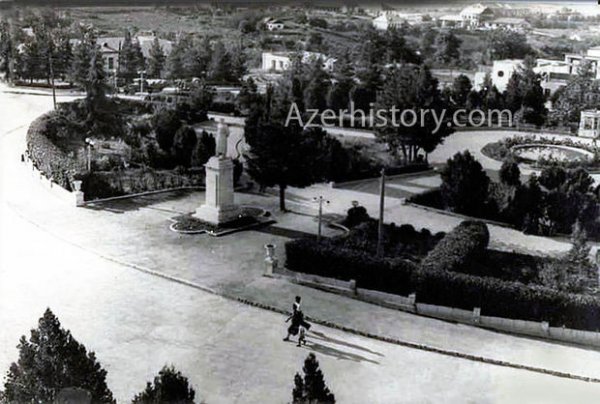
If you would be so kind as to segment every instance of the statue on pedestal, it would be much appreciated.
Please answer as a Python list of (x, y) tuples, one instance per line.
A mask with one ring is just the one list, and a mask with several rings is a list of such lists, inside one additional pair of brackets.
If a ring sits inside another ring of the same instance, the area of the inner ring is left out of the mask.
[(228, 142), (229, 130), (228, 126), (224, 123), (224, 119), (222, 117), (219, 122), (217, 127), (216, 146), (216, 157), (227, 157)]

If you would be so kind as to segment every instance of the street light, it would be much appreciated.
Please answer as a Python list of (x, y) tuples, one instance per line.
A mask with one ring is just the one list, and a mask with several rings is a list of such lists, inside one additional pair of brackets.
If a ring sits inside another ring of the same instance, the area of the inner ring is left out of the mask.
[(87, 146), (87, 168), (88, 172), (91, 172), (92, 154), (92, 149), (94, 148), (95, 142), (89, 137), (85, 138), (85, 142)]
[(314, 197), (313, 200), (314, 201), (319, 203), (318, 220), (318, 231), (317, 240), (318, 244), (321, 240), (322, 232), (322, 213), (323, 203), (329, 204), (331, 202), (329, 201), (324, 199), (322, 195), (318, 197)]
[(140, 93), (143, 93), (144, 91), (144, 76), (146, 73), (146, 71), (145, 70), (141, 70), (137, 73), (140, 74)]

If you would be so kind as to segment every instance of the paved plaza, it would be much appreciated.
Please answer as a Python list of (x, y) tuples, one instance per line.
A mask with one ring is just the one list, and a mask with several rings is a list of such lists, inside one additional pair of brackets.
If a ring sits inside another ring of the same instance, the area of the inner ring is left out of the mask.
[[(20, 162), (28, 123), (52, 106), (50, 96), (0, 93), (4, 118), (0, 123), (0, 324), (0, 372), (4, 372), (17, 355), (16, 345), (20, 336), (34, 326), (46, 307), (51, 307), (67, 329), (96, 354), (108, 373), (108, 383), (120, 403), (129, 401), (162, 366), (171, 363), (188, 375), (200, 398), (209, 403), (282, 403), (290, 400), (294, 372), (299, 371), (308, 352), (316, 352), (328, 384), (340, 403), (457, 402), (564, 402), (577, 395), (579, 402), (597, 402), (600, 385), (477, 362), (400, 346), (320, 326), (309, 337), (309, 345), (301, 348), (281, 341), (285, 330), (283, 314), (246, 305), (220, 295), (232, 296), (288, 311), (294, 294), (303, 295), (305, 312), (314, 318), (366, 332), (466, 354), (591, 377), (600, 376), (600, 351), (509, 335), (403, 313), (293, 284), (286, 280), (263, 278), (264, 243), (276, 243), (279, 258), (285, 260), (283, 245), (289, 238), (316, 233), (317, 225), (312, 197), (322, 195), (332, 202), (326, 208), (327, 219), (339, 218), (356, 199), (374, 215), (379, 198), (371, 190), (335, 188), (324, 185), (289, 190), (291, 213), (277, 213), (277, 196), (248, 193), (237, 195), (240, 203), (263, 206), (275, 212), (275, 226), (218, 238), (201, 235), (180, 235), (169, 230), (169, 218), (192, 211), (204, 200), (202, 191), (179, 192), (94, 204), (84, 208), (71, 207), (40, 185)], [(399, 195), (388, 194), (386, 220), (445, 232), (460, 222), (459, 218), (422, 211), (402, 204)], [(493, 247), (543, 253), (557, 253), (569, 247), (561, 240), (545, 241), (507, 228), (490, 226)], [(404, 195), (437, 185), (436, 177), (429, 174), (393, 181), (388, 185)], [(461, 133), (456, 144), (449, 141), (432, 160), (439, 161), (467, 144)], [(338, 230), (326, 229), (326, 235), (338, 235)]]

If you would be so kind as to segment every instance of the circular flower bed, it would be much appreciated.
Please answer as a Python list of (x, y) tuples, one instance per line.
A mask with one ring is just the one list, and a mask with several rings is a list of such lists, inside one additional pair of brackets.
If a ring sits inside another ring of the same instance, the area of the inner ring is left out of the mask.
[(514, 136), (516, 137), (506, 138), (498, 142), (489, 143), (483, 147), (482, 152), (486, 156), (496, 160), (502, 161), (511, 156), (515, 158), (519, 162), (529, 164), (536, 168), (542, 168), (553, 165), (559, 164), (567, 168), (585, 168), (591, 171), (600, 170), (600, 149), (594, 144), (581, 141), (577, 141), (570, 138), (551, 138), (539, 136)]
[(207, 233), (214, 236), (219, 236), (272, 223), (273, 221), (269, 212), (261, 208), (246, 206), (242, 206), (237, 219), (231, 221), (220, 225), (214, 225), (203, 221), (192, 216), (191, 214), (178, 216), (172, 219), (173, 222), (170, 227), (171, 230), (183, 234), (198, 234)]
[(532, 163), (537, 163), (540, 159), (545, 160), (554, 160), (562, 162), (578, 161), (589, 161), (594, 159), (594, 153), (582, 149), (569, 146), (557, 145), (529, 144), (513, 146), (511, 150), (515, 156), (524, 161)]

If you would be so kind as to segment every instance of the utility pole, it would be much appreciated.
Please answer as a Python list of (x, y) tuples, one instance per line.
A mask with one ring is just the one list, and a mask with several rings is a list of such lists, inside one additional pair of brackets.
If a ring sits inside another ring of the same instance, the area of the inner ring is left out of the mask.
[(383, 241), (384, 225), (384, 216), (385, 184), (385, 171), (384, 167), (381, 171), (380, 190), (380, 204), (379, 213), (378, 234), (377, 251), (376, 253), (378, 257), (383, 257), (384, 253)]
[(318, 218), (318, 227), (317, 242), (320, 243), (322, 236), (322, 211), (323, 203), (325, 203), (329, 204), (329, 201), (324, 199), (322, 195), (317, 198), (312, 198), (319, 203)]
[(55, 111), (57, 108), (56, 96), (54, 76), (53, 60), (52, 56), (52, 52), (50, 50), (49, 55), (49, 70), (51, 83), (53, 100), (53, 105)]

